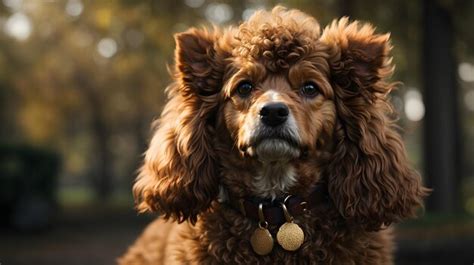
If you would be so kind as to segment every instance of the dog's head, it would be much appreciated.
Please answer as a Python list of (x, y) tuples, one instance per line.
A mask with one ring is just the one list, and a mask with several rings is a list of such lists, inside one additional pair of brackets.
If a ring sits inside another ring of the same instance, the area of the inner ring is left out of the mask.
[(208, 209), (217, 196), (221, 184), (237, 195), (272, 197), (287, 193), (307, 193), (317, 181), (326, 183), (331, 199), (341, 214), (349, 221), (361, 224), (370, 229), (413, 215), (424, 193), (418, 174), (409, 168), (402, 142), (392, 127), (391, 108), (386, 96), (395, 85), (384, 80), (392, 73), (389, 36), (375, 34), (373, 28), (366, 24), (350, 23), (344, 18), (331, 24), (321, 32), (318, 22), (300, 11), (277, 7), (270, 12), (259, 11), (237, 28), (207, 30), (193, 29), (176, 35), (176, 57), (175, 82), (168, 88), (169, 100), (164, 109), (134, 188), (140, 209), (158, 211), (167, 217), (195, 221), (198, 214)]

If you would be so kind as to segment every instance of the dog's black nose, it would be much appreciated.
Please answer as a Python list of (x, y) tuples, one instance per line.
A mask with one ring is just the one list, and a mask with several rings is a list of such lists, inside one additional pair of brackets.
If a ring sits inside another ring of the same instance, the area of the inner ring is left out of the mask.
[(277, 103), (271, 103), (267, 104), (261, 108), (260, 113), (260, 117), (263, 123), (266, 125), (274, 127), (279, 125), (283, 123), (287, 120), (289, 114), (289, 110), (287, 106), (284, 104), (279, 102)]

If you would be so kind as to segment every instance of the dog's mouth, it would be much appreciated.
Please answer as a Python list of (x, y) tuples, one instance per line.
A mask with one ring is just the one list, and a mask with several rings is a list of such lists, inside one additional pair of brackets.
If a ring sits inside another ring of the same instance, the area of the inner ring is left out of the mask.
[(256, 156), (260, 161), (264, 162), (268, 162), (287, 161), (297, 158), (301, 155), (301, 149), (299, 141), (294, 137), (288, 134), (278, 133), (273, 132), (271, 133), (265, 133), (257, 135), (251, 142), (246, 150), (248, 154), (252, 156)]
[(276, 134), (262, 135), (256, 136), (254, 141), (249, 145), (252, 146), (258, 146), (263, 142), (269, 141), (278, 142), (285, 142), (289, 145), (293, 147), (298, 148), (299, 146), (299, 141), (293, 137), (292, 137), (288, 135), (280, 134), (274, 133)]

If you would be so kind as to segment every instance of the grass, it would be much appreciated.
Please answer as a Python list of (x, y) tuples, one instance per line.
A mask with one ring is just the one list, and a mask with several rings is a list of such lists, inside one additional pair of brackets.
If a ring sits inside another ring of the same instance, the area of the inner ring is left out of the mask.
[[(98, 202), (97, 198), (94, 193), (90, 188), (84, 187), (65, 187), (60, 189), (58, 193), (58, 201), (61, 208), (71, 208), (84, 207), (88, 205), (97, 204)], [(110, 206), (128, 208), (133, 208), (134, 204), (133, 197), (130, 192), (123, 191), (119, 191), (112, 194), (108, 200), (101, 202), (104, 204)]]

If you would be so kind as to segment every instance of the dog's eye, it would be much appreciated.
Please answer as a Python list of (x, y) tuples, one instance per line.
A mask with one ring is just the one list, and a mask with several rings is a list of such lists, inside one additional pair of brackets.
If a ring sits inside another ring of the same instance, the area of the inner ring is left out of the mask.
[(239, 83), (237, 87), (237, 93), (242, 97), (246, 97), (251, 93), (253, 89), (253, 85), (248, 81), (243, 81)]
[(314, 97), (319, 93), (319, 89), (317, 85), (315, 83), (311, 82), (306, 82), (300, 89), (301, 94), (307, 97)]

